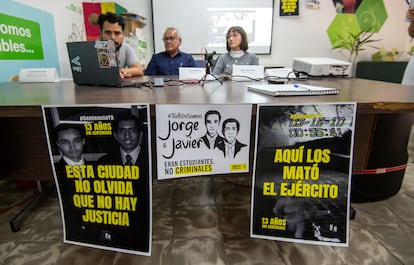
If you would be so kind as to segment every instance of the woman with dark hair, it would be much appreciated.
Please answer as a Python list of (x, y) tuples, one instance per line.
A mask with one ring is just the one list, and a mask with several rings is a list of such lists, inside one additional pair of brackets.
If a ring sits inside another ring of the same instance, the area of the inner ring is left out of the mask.
[(233, 26), (228, 29), (226, 37), (227, 41), (226, 48), (228, 52), (221, 55), (218, 59), (213, 71), (214, 75), (232, 75), (232, 67), (234, 64), (239, 65), (259, 65), (259, 58), (253, 53), (248, 53), (248, 42), (247, 35), (243, 28), (239, 26)]

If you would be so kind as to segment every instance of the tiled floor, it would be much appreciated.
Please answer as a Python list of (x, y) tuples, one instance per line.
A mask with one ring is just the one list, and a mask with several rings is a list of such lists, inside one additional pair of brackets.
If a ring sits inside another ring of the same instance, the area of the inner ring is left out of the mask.
[[(21, 206), (13, 208), (6, 212), (0, 212), (0, 265), (21, 264), (38, 265), (57, 264), (61, 265), (92, 264), (106, 265), (113, 264), (119, 265), (138, 264), (164, 265), (251, 264), (311, 265), (320, 264), (334, 265), (339, 264), (364, 264), (387, 265), (414, 264), (414, 164), (409, 164), (404, 180), (403, 186), (398, 194), (384, 201), (352, 205), (357, 211), (356, 218), (350, 222), (350, 248), (320, 246), (255, 239), (249, 239), (250, 193), (250, 178), (231, 178), (231, 183), (223, 178), (214, 177), (181, 179), (172, 181), (156, 181), (153, 185), (153, 240), (151, 257), (138, 256), (66, 244), (62, 244), (62, 230), (60, 212), (56, 194), (52, 193), (28, 218), (19, 232), (13, 234), (9, 227), (9, 221)], [(34, 188), (22, 188), (11, 182), (0, 182), (0, 211), (31, 194)]]

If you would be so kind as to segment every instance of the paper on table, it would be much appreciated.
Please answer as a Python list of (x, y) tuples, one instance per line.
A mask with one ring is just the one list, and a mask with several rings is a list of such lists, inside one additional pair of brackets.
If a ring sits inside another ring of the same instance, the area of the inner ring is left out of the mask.
[(316, 86), (307, 85), (299, 84), (275, 84), (257, 85), (251, 84), (253, 85), (248, 85), (248, 90), (265, 94), (273, 96), (293, 96), (316, 95), (323, 95), (338, 94), (340, 89), (335, 88), (331, 88)]

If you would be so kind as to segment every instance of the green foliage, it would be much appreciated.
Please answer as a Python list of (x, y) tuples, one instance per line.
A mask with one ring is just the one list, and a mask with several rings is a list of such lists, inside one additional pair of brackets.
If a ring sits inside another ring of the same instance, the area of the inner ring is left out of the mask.
[(345, 50), (349, 53), (349, 57), (348, 62), (354, 62), (358, 56), (361, 51), (365, 50), (366, 47), (369, 47), (378, 49), (379, 48), (371, 44), (375, 42), (380, 41), (380, 39), (373, 39), (375, 32), (361, 31), (357, 33), (350, 33), (345, 37), (337, 35), (337, 40), (335, 44), (332, 49), (335, 50), (341, 50), (341, 51)]

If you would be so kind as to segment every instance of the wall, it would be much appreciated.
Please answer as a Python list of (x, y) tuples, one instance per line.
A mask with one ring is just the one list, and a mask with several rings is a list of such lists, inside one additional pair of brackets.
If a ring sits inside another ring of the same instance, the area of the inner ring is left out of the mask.
[[(342, 60), (347, 60), (348, 55), (333, 50), (327, 34), (327, 29), (336, 15), (336, 10), (331, 0), (326, 0), (320, 1), (320, 7), (316, 9), (306, 7), (306, 0), (299, 1), (299, 16), (294, 16), (280, 17), (278, 12), (279, 8), (280, 0), (274, 0), (275, 6), (275, 11), (273, 25), (272, 47), (270, 55), (260, 55), (260, 63), (269, 66), (291, 66), (293, 57), (330, 57)], [(382, 39), (374, 45), (388, 49), (396, 48), (403, 52), (399, 59), (404, 60), (408, 60), (408, 56), (405, 52), (414, 44), (414, 42), (409, 43), (410, 39), (407, 33), (408, 23), (404, 21), (406, 11), (408, 6), (405, 0), (383, 0), (388, 14), (388, 17), (384, 25), (379, 32), (375, 35), (375, 39)], [(362, 52), (359, 56), (360, 60), (371, 60), (371, 54), (375, 52), (375, 49), (367, 48), (366, 52)], [(199, 55), (194, 56), (198, 59), (203, 58)], [(154, 36), (158, 39), (162, 36)]]
[[(9, 0), (3, 0), (0, 7), (0, 13), (8, 17), (0, 21), (2, 25), (0, 34), (2, 57), (7, 59), (0, 60), (0, 81), (5, 81), (12, 80), (19, 72), (20, 68), (45, 67), (53, 67), (58, 68), (58, 58), (56, 44), (55, 28), (52, 15), (42, 10), (35, 8), (31, 8)], [(9, 23), (17, 23), (20, 29), (27, 31), (28, 33), (19, 32), (15, 33), (11, 30), (7, 30)], [(40, 56), (31, 57), (31, 54), (37, 54)]]
[[(300, 1), (299, 16), (285, 17), (279, 17), (278, 13), (280, 0), (275, 0), (275, 7), (276, 13), (274, 18), (272, 48), (271, 55), (260, 55), (260, 63), (269, 66), (291, 66), (292, 58), (306, 56), (330, 57), (345, 60), (346, 56), (332, 50), (326, 31), (336, 14), (331, 0), (320, 1), (320, 9), (314, 9), (306, 8), (304, 0)], [(62, 78), (71, 78), (65, 42), (69, 40), (81, 40), (85, 39), (81, 6), (82, 0), (62, 0), (58, 1), (52, 0), (14, 0), (3, 0), (0, 8), (0, 13), (7, 13), (13, 12), (21, 14), (17, 11), (10, 11), (3, 1), (19, 3), (32, 8), (34, 16), (38, 17), (39, 9), (44, 11), (53, 18), (54, 25), (48, 25), (43, 22), (42, 27), (45, 31), (55, 29), (56, 44), (49, 44), (45, 49), (57, 49), (58, 67)], [(414, 44), (410, 42), (407, 32), (408, 23), (403, 21), (407, 7), (405, 0), (383, 0), (389, 17), (376, 37), (383, 40), (375, 45), (388, 49), (395, 48), (405, 51)], [(142, 30), (142, 35), (147, 39), (149, 52), (148, 61), (153, 50), (152, 37), (151, 0), (118, 0), (117, 3), (126, 8), (129, 12), (136, 13), (147, 18), (147, 24)], [(370, 60), (370, 56), (375, 50), (369, 49), (361, 55), (360, 60)], [(16, 62), (20, 65), (13, 63), (13, 67), (35, 67), (32, 62)], [(1, 68), (6, 65), (12, 65), (7, 61), (0, 61)], [(0, 73), (0, 81), (6, 81), (5, 77)], [(202, 55), (195, 55), (196, 59), (200, 59)], [(111, 1), (95, 1), (99, 2), (113, 2)], [(39, 66), (45, 63), (39, 62)], [(154, 36), (160, 39), (161, 36)], [(37, 19), (43, 21), (43, 18)]]
[[(59, 57), (59, 63), (61, 71), (61, 77), (66, 78), (71, 78), (71, 73), (68, 62), (68, 57), (65, 43), (68, 41), (85, 40), (85, 27), (83, 21), (82, 2), (116, 2), (125, 8), (130, 12), (139, 14), (146, 17), (151, 13), (150, 2), (147, 0), (123, 0), (111, 1), (105, 0), (101, 1), (63, 0), (58, 1), (52, 0), (44, 0), (40, 1), (32, 0), (15, 0), (27, 5), (40, 8), (53, 14), (54, 19), (57, 30), (56, 31), (57, 44)], [(144, 34), (148, 35), (148, 39), (153, 36), (148, 33), (148, 25), (143, 29)]]
[[(347, 60), (347, 54), (341, 54), (337, 51), (333, 51), (327, 35), (326, 31), (336, 14), (334, 7), (331, 0), (320, 1), (320, 9), (310, 9), (305, 6), (305, 1), (300, 1), (300, 7), (299, 16), (295, 17), (279, 17), (277, 14), (274, 19), (272, 46), (272, 55), (264, 55), (260, 57), (260, 63), (267, 65), (274, 65), (291, 66), (293, 57), (330, 57), (342, 60)], [(374, 37), (383, 40), (375, 44), (379, 47), (383, 46), (387, 49), (396, 48), (400, 50), (407, 50), (409, 38), (407, 32), (408, 23), (404, 22), (405, 13), (408, 7), (405, 0), (383, 0), (388, 14), (388, 18), (380, 31)], [(375, 52), (373, 49), (368, 49), (360, 55), (360, 60), (370, 60), (371, 54)], [(279, 7), (279, 1), (275, 1), (277, 6), (276, 11)]]

